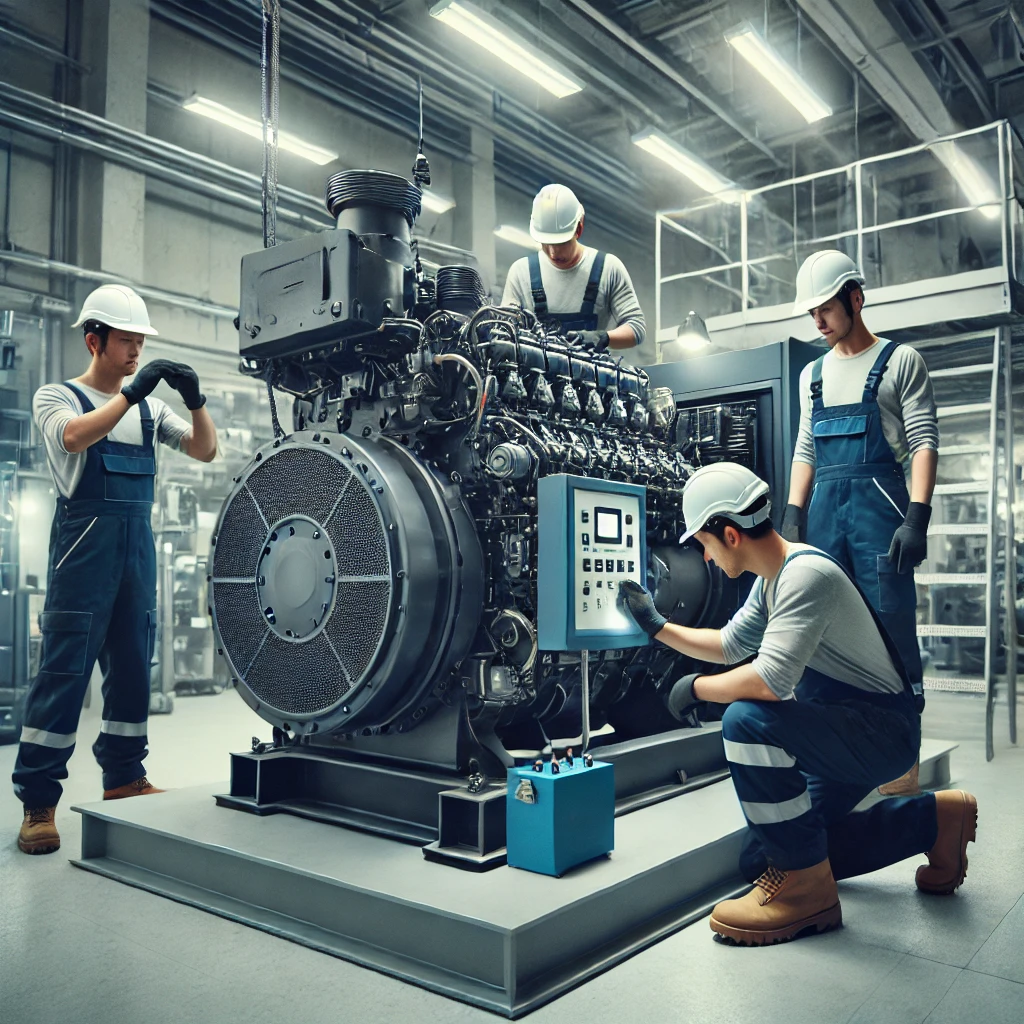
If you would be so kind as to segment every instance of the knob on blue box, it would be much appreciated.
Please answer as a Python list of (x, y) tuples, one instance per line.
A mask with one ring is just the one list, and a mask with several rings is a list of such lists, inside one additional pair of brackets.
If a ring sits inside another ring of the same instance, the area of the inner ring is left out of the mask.
[(509, 769), (507, 779), (507, 861), (510, 866), (559, 877), (573, 867), (611, 852), (614, 847), (614, 814), (615, 808), (614, 767), (611, 763), (595, 761), (587, 768), (581, 758), (575, 758), (573, 768), (563, 763), (558, 774), (552, 773), (549, 761), (539, 773), (530, 766)]

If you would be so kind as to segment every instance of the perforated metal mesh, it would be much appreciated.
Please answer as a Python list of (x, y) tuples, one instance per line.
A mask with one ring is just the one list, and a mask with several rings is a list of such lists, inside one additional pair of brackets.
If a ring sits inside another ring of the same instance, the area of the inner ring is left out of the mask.
[(233, 498), (224, 514), (218, 534), (213, 563), (213, 576), (218, 577), (254, 577), (266, 534), (266, 527), (254, 501), (247, 489), (243, 488)]
[(268, 629), (254, 584), (214, 584), (215, 617), (225, 650), (237, 674), (267, 708), (284, 716), (315, 715), (332, 707), (354, 686), (359, 685), (387, 631), (392, 589), (386, 531), (366, 483), (329, 451), (301, 447), (280, 449), (263, 460), (250, 474), (243, 489), (233, 497), (222, 519), (214, 561), (214, 575), (255, 577), (268, 526), (290, 515), (301, 514), (323, 524), (333, 543), (337, 559), (335, 570), (338, 576), (385, 576), (382, 580), (359, 582), (340, 579), (332, 613), (324, 631), (303, 642), (289, 642)]
[(342, 583), (337, 594), (334, 610), (325, 629), (350, 678), (358, 682), (374, 655), (386, 625), (388, 608), (391, 597), (391, 581), (368, 581)]
[(283, 448), (264, 460), (249, 476), (247, 486), (254, 496), (268, 523), (272, 524), (291, 512), (303, 514), (321, 523), (326, 519), (340, 492), (350, 475), (350, 471), (327, 451), (308, 448)]
[(216, 618), (224, 648), (237, 674), (245, 673), (268, 629), (260, 609), (254, 584), (221, 583), (212, 585)]
[(389, 561), (385, 531), (376, 507), (357, 476), (342, 498), (327, 525), (337, 556), (339, 575), (389, 575)]
[(259, 700), (284, 715), (310, 715), (326, 710), (336, 703), (351, 688), (325, 636), (323, 632), (303, 643), (291, 643), (271, 634), (246, 674), (245, 682)]

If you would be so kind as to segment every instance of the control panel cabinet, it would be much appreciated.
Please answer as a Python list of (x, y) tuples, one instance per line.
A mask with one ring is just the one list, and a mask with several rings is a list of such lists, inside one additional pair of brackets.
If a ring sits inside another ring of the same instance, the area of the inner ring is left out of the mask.
[(559, 474), (543, 478), (538, 483), (538, 646), (547, 651), (597, 650), (644, 646), (649, 640), (623, 607), (618, 588), (625, 579), (646, 584), (646, 490), (638, 485)]

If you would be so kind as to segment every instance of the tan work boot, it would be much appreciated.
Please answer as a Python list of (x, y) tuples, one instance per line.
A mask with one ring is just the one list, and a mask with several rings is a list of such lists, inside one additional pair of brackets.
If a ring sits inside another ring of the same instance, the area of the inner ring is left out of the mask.
[(743, 945), (769, 945), (792, 940), (806, 931), (822, 932), (841, 927), (842, 917), (837, 888), (828, 858), (807, 869), (782, 871), (772, 866), (755, 882), (753, 890), (742, 898), (722, 902), (715, 907), (710, 918), (711, 929), (724, 939)]
[(968, 863), (966, 845), (976, 839), (978, 809), (976, 797), (963, 791), (940, 791), (935, 794), (938, 830), (935, 843), (927, 855), (929, 863), (918, 868), (916, 875), (916, 886), (923, 892), (938, 895), (951, 895), (966, 879)]
[(878, 787), (878, 792), (884, 796), (915, 796), (921, 793), (919, 778), (920, 763), (918, 759), (908, 772), (899, 778)]
[(104, 791), (102, 800), (111, 800), (127, 798), (142, 795), (149, 795), (166, 792), (154, 786), (148, 781), (146, 775), (128, 784)]
[(45, 854), (57, 851), (60, 846), (60, 837), (55, 825), (55, 816), (56, 806), (42, 808), (25, 808), (23, 821), (18, 838), (18, 847), (24, 852), (30, 854)]

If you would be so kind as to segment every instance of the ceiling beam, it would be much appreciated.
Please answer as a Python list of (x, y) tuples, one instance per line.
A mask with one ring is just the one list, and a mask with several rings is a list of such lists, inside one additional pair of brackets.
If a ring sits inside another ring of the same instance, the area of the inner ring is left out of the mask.
[(986, 122), (994, 120), (995, 115), (987, 85), (982, 79), (978, 70), (962, 50), (963, 44), (958, 40), (950, 40), (947, 35), (948, 27), (942, 25), (932, 11), (927, 0), (910, 0), (912, 8), (935, 38), (938, 47), (952, 66), (973, 97), (983, 118)]
[(769, 159), (776, 168), (782, 167), (782, 163), (773, 151), (759, 138), (755, 128), (745, 124), (719, 101), (711, 96), (699, 85), (682, 74), (666, 60), (643, 43), (631, 36), (626, 28), (603, 13), (586, 0), (539, 0), (543, 6), (561, 14), (566, 13), (566, 7), (572, 8), (601, 29), (620, 46), (633, 52), (644, 62), (710, 111)]
[(848, 59), (881, 100), (918, 140), (928, 142), (939, 136), (954, 134), (961, 130), (961, 126), (950, 113), (937, 90), (896, 29), (874, 0), (858, 0), (856, 5), (845, 4), (840, 0), (796, 0), (799, 6)]

